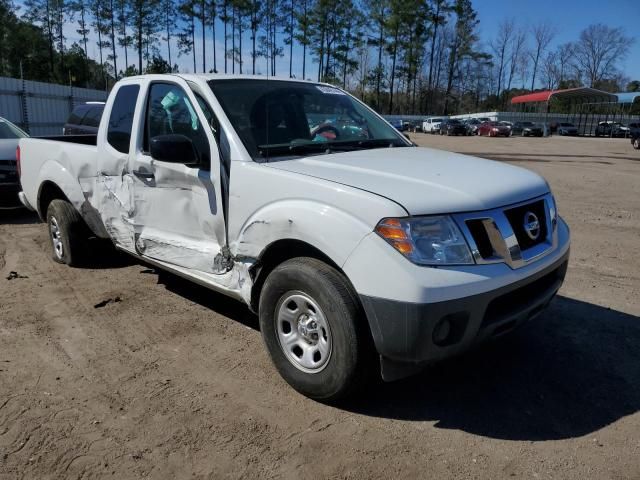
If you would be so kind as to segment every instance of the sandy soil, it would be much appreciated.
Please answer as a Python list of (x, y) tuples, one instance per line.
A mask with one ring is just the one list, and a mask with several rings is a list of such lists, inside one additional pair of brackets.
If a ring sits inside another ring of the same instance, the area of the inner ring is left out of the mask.
[(544, 316), (504, 340), (401, 382), (373, 386), (363, 397), (339, 408), (318, 404), (293, 392), (274, 371), (263, 347), (256, 320), (241, 304), (123, 257), (112, 256), (96, 269), (70, 269), (50, 261), (44, 226), (26, 212), (0, 215), (0, 478), (275, 478), (475, 478), (640, 479), (640, 155), (624, 140), (589, 139), (455, 138), (414, 134), (419, 144), (511, 162), (544, 174), (555, 191), (560, 211), (573, 229), (572, 257), (566, 283)]

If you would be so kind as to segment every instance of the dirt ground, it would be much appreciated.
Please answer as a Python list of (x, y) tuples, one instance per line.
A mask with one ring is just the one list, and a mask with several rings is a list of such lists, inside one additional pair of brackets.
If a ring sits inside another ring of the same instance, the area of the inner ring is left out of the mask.
[(411, 134), (418, 144), (506, 161), (542, 173), (554, 189), (561, 213), (573, 230), (572, 255), (566, 283), (546, 313), (508, 338), (400, 382), (373, 386), (363, 397), (337, 409), (303, 398), (285, 384), (271, 366), (258, 331), (256, 318), (238, 303), (177, 278), (122, 257), (108, 258), (100, 269), (70, 269), (50, 261), (45, 227), (24, 211), (0, 216), (0, 479), (75, 478), (348, 478), (352, 479), (433, 478), (639, 479), (640, 473), (640, 155), (626, 140), (553, 138), (459, 138)]

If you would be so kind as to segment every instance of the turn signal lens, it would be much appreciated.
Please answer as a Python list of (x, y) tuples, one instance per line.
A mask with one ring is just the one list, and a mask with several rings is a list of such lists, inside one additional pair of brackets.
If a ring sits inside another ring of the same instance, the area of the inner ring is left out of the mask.
[(405, 232), (399, 227), (392, 227), (384, 225), (380, 226), (380, 225), (376, 228), (376, 232), (385, 238), (391, 240), (407, 240), (408, 238)]
[(376, 226), (375, 231), (401, 253), (404, 255), (412, 254), (413, 248), (407, 233), (404, 229), (400, 220), (393, 218), (384, 219)]
[(396, 249), (397, 250), (404, 255), (408, 255), (412, 253), (413, 249), (412, 244), (406, 241), (393, 241), (392, 244)]

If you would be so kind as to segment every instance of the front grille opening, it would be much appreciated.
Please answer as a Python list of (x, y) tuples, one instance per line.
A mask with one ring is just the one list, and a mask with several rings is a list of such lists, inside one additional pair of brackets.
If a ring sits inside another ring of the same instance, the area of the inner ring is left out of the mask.
[(559, 279), (563, 277), (567, 267), (566, 262), (563, 265), (553, 271), (530, 283), (505, 294), (494, 299), (488, 305), (482, 324), (483, 328), (503, 320), (507, 318), (535, 300), (542, 295), (546, 294), (549, 288)]
[[(521, 250), (526, 250), (545, 241), (547, 236), (546, 211), (544, 199), (535, 202), (510, 209), (504, 212), (515, 234)], [(535, 214), (538, 219), (540, 227), (539, 236), (535, 239), (530, 238), (526, 232), (524, 226), (525, 215), (528, 212)]]
[(472, 220), (467, 220), (466, 224), (475, 242), (482, 259), (488, 259), (494, 256), (495, 253), (490, 240), (482, 219), (474, 219)]

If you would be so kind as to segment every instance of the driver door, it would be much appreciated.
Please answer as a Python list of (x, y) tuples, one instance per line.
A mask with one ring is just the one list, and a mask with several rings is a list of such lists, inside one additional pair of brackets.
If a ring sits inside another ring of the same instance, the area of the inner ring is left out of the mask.
[[(134, 243), (136, 251), (139, 255), (173, 265), (206, 273), (217, 273), (213, 262), (225, 243), (225, 226), (223, 210), (218, 149), (212, 130), (202, 110), (209, 107), (205, 103), (199, 104), (193, 92), (184, 81), (176, 79), (171, 81), (153, 82), (148, 85), (145, 111), (141, 124), (144, 131), (139, 133), (142, 142), (132, 160), (134, 212)], [(171, 147), (171, 141), (177, 137), (184, 143), (184, 136), (193, 144), (194, 158), (173, 158), (181, 155), (156, 155), (164, 161), (152, 157), (151, 146), (161, 144)]]

